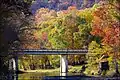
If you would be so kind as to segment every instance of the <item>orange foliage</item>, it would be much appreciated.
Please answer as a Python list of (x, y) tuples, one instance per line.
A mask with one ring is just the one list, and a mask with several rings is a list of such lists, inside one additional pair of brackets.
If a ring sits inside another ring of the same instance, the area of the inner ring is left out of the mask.
[(33, 43), (29, 44), (24, 43), (22, 46), (23, 49), (40, 49), (40, 45), (38, 44), (31, 44)]
[(98, 8), (93, 14), (94, 18), (93, 21), (91, 34), (94, 35), (96, 35), (102, 37), (102, 43), (106, 45), (113, 46), (114, 47), (115, 46), (119, 46), (120, 42), (120, 26), (119, 21), (115, 20), (113, 20), (113, 19), (109, 13), (108, 10), (108, 8), (104, 7), (100, 7), (102, 8)]
[(42, 32), (42, 40), (45, 40), (43, 41), (47, 40), (47, 33), (46, 32)]
[(71, 6), (67, 8), (69, 9), (67, 10), (77, 10), (76, 6)]

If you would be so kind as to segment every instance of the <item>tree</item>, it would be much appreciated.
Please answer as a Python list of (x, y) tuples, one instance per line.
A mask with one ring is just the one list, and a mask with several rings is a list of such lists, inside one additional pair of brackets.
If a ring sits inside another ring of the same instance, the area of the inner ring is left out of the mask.
[[(120, 16), (119, 13), (120, 12), (116, 9), (117, 8), (109, 4), (104, 4), (106, 5), (103, 5), (99, 8), (93, 13), (94, 18), (93, 21), (91, 34), (97, 36), (101, 37), (102, 39), (102, 45), (106, 46), (110, 46), (112, 48), (111, 52), (115, 55), (113, 55), (115, 62), (115, 64), (117, 64), (116, 58), (117, 60), (117, 55), (119, 55), (120, 49), (119, 45), (120, 43), (120, 32), (119, 34), (120, 30), (119, 21), (115, 16), (119, 16), (118, 17)], [(120, 73), (118, 72), (118, 68), (117, 66), (119, 65), (116, 65), (116, 69), (116, 73)], [(110, 12), (113, 11), (115, 12)]]
[(0, 73), (4, 72), (2, 73), (4, 73), (8, 71), (8, 61), (11, 56), (7, 54), (9, 53), (9, 49), (17, 49), (21, 46), (20, 45), (19, 42), (20, 44), (19, 36), (17, 35), (21, 34), (18, 32), (21, 32), (21, 28), (26, 27), (28, 24), (27, 20), (28, 18), (27, 16), (31, 14), (28, 8), (29, 6), (29, 4), (27, 4), (23, 1), (19, 0), (15, 1), (17, 0), (0, 0), (0, 59), (1, 57), (0, 62), (2, 63), (0, 67), (1, 72)]
[[(56, 12), (52, 10), (44, 9), (43, 8), (37, 11), (35, 18), (35, 19), (37, 22), (36, 26), (42, 29), (38, 32), (35, 32), (39, 35), (38, 37), (44, 38), (41, 36), (45, 35), (43, 36), (47, 35), (46, 38), (47, 40), (40, 39), (40, 40), (47, 41), (46, 43), (45, 41), (46, 45), (52, 45), (49, 47), (56, 49), (79, 49), (83, 47), (84, 46), (88, 45), (89, 42), (87, 42), (88, 40), (88, 36), (90, 36), (90, 32), (91, 28), (90, 29), (91, 23), (92, 15), (88, 15), (84, 13), (83, 14), (79, 14), (80, 11), (75, 8), (77, 7), (72, 6), (67, 9), (69, 10), (67, 10)], [(88, 11), (87, 9), (86, 12)], [(87, 17), (89, 16), (90, 18)], [(52, 16), (51, 14), (52, 12)], [(86, 15), (88, 16), (85, 16)]]
[[(86, 68), (87, 73), (85, 74), (93, 74), (93, 71), (94, 70), (94, 72), (98, 73), (96, 72), (98, 72), (98, 68), (99, 66), (98, 65), (100, 61), (98, 60), (100, 59), (102, 54), (103, 54), (103, 51), (101, 50), (103, 50), (100, 45), (100, 43), (99, 45), (96, 41), (92, 41), (89, 45), (88, 51), (89, 50), (88, 54), (86, 55), (87, 61), (87, 70)], [(92, 70), (91, 69), (91, 68), (94, 69)]]
[[(103, 66), (99, 66), (103, 63), (106, 62), (110, 62), (111, 65), (112, 61), (111, 58), (112, 60), (112, 56), (109, 55), (109, 58), (108, 56), (109, 52), (110, 54), (112, 49), (110, 46), (102, 46), (101, 43), (98, 42), (96, 38), (94, 39), (93, 40), (89, 45), (88, 51), (89, 49), (89, 51), (87, 55), (86, 54), (87, 62), (87, 71), (86, 69), (87, 74), (101, 74), (102, 72), (102, 70), (101, 70)], [(105, 66), (109, 69), (109, 65), (108, 68), (107, 66)], [(91, 68), (93, 68), (92, 72), (91, 69)], [(112, 69), (111, 66), (110, 69)], [(105, 71), (106, 73), (106, 70)]]
[[(42, 8), (37, 11), (35, 15), (36, 27), (40, 29), (35, 32), (36, 37), (40, 40), (43, 45), (44, 48), (49, 49), (87, 49), (88, 44), (92, 41), (90, 40), (91, 36), (90, 33), (91, 29), (92, 15), (89, 13), (93, 12), (94, 9), (78, 10), (77, 9), (75, 6), (70, 6), (67, 10), (59, 11), (57, 12), (53, 10), (45, 9), (47, 8)], [(80, 59), (80, 55), (78, 56), (74, 56), (75, 57)], [(73, 58), (73, 56), (73, 55), (69, 57)]]

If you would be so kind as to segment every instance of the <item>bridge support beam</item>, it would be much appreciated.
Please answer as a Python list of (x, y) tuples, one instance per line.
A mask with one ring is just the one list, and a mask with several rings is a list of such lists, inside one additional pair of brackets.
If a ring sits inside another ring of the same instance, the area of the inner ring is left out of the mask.
[(67, 76), (68, 68), (68, 66), (67, 55), (60, 55), (60, 76)]

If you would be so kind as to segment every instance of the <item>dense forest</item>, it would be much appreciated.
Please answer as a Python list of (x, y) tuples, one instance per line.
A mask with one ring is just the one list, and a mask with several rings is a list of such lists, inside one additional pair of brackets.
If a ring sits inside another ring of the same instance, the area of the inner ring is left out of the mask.
[[(85, 73), (87, 74), (91, 74), (91, 68), (98, 72), (99, 62), (107, 60), (110, 64), (110, 69), (116, 70), (117, 74), (119, 72), (117, 68), (118, 64), (120, 64), (120, 22), (119, 24), (120, 19), (119, 8), (120, 10), (119, 1), (120, 0), (64, 0), (51, 0), (38, 0), (34, 1), (24, 0), (2, 0), (0, 4), (0, 51), (1, 51), (0, 55), (1, 57), (0, 62), (2, 62), (0, 69), (3, 69), (3, 67), (7, 70), (8, 59), (15, 55), (9, 55), (9, 50), (14, 49), (86, 49), (92, 51), (87, 53), (89, 54), (85, 55), (68, 55), (68, 63), (73, 66), (75, 65), (79, 65), (87, 63), (86, 66), (87, 67)], [(38, 69), (59, 68), (59, 56), (57, 55), (50, 55), (52, 56), (46, 55), (26, 55), (22, 54), (24, 55), (19, 56), (19, 68), (22, 69), (26, 70), (31, 69), (31, 70)], [(105, 55), (109, 56), (106, 59)], [(92, 57), (88, 57), (92, 54)]]

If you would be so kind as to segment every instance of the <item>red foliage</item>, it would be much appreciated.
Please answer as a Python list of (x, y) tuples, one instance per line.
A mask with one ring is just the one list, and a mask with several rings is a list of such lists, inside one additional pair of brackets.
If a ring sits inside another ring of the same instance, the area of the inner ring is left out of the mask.
[(113, 17), (112, 19), (108, 13), (108, 9), (103, 7), (98, 9), (93, 13), (94, 18), (93, 21), (93, 22), (91, 34), (94, 35), (96, 35), (102, 37), (102, 43), (106, 45), (113, 46), (114, 47), (115, 46), (119, 46), (120, 42), (120, 26), (119, 21), (115, 20), (113, 20)]
[(76, 6), (72, 6), (68, 7), (68, 10), (76, 10), (77, 9)]
[(45, 40), (43, 41), (47, 40), (47, 34), (48, 33), (44, 32), (42, 34), (42, 40)]

